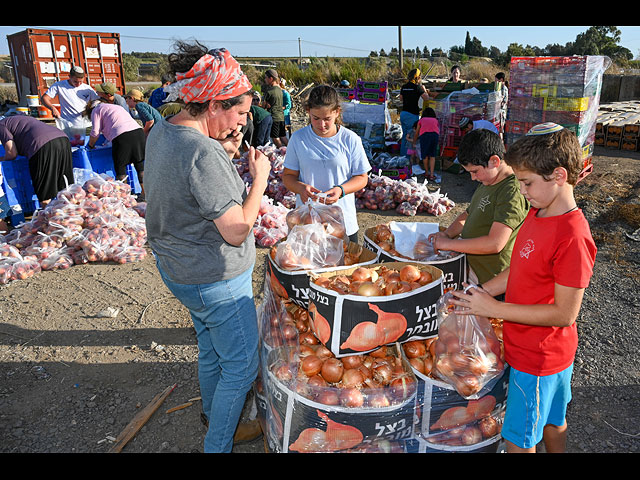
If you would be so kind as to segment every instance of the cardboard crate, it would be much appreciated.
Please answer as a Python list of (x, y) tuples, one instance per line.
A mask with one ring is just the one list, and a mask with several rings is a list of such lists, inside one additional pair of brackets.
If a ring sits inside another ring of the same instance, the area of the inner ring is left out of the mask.
[[(466, 254), (460, 253), (452, 258), (440, 260), (423, 262), (416, 260), (409, 260), (384, 250), (374, 241), (376, 227), (371, 227), (365, 230), (363, 240), (363, 246), (376, 254), (377, 259), (377, 263), (410, 261), (411, 262), (428, 264), (436, 267), (443, 271), (443, 291), (458, 290), (462, 288), (462, 284), (467, 281), (467, 261)], [(403, 222), (403, 225), (411, 223), (416, 222)], [(440, 229), (434, 227), (434, 232)]]
[(318, 336), (324, 345), (337, 357), (370, 352), (379, 348), (381, 344), (355, 348), (353, 342), (364, 326), (365, 322), (376, 324), (382, 316), (392, 316), (404, 327), (403, 332), (397, 332), (391, 342), (404, 342), (414, 339), (424, 339), (437, 335), (437, 318), (436, 303), (443, 293), (443, 271), (431, 265), (412, 262), (386, 262), (368, 265), (368, 268), (378, 269), (382, 267), (399, 270), (406, 265), (413, 265), (421, 271), (429, 272), (432, 276), (432, 282), (409, 292), (384, 296), (369, 297), (358, 295), (342, 294), (319, 285), (314, 281), (319, 277), (331, 278), (338, 275), (350, 275), (357, 267), (344, 270), (322, 272), (314, 276), (309, 283), (309, 314), (311, 321), (315, 326), (314, 332), (319, 331), (328, 333)]
[[(261, 392), (257, 397), (258, 411), (263, 415), (264, 433), (271, 450), (277, 453), (331, 453), (355, 451), (375, 445), (379, 441), (401, 445), (404, 441), (413, 438), (416, 390), (417, 381), (407, 360), (399, 346), (394, 346), (394, 355), (400, 359), (407, 373), (408, 387), (403, 396), (393, 392), (389, 387), (381, 389), (371, 389), (364, 388), (360, 390), (365, 398), (369, 396), (369, 391), (373, 390), (372, 395), (383, 394), (391, 398), (390, 405), (383, 407), (369, 406), (366, 402), (360, 407), (330, 404), (322, 399), (336, 395), (340, 397), (345, 389), (336, 387), (311, 387), (305, 382), (282, 379), (274, 371), (287, 351), (273, 350), (261, 368)], [(317, 444), (306, 434), (313, 429), (318, 433), (331, 431), (331, 423), (339, 425), (342, 432), (348, 431), (349, 435), (343, 435), (338, 442), (325, 441)]]
[[(336, 271), (353, 269), (353, 266), (330, 267), (325, 269), (305, 270), (297, 270), (293, 271), (282, 269), (273, 259), (271, 255), (266, 255), (266, 268), (267, 274), (273, 286), (273, 290), (279, 293), (281, 297), (298, 305), (304, 308), (308, 308), (309, 298), (309, 274), (312, 272)], [(350, 242), (347, 246), (347, 250), (352, 253), (359, 253), (358, 261), (354, 266), (374, 264), (377, 260), (376, 254), (354, 242)]]

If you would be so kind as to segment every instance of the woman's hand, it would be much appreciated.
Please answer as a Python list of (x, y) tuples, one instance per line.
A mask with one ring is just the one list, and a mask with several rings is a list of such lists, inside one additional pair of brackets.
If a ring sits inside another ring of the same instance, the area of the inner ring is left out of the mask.
[(342, 195), (342, 190), (341, 188), (336, 186), (330, 189), (325, 192), (322, 193), (326, 194), (326, 196), (323, 203), (330, 205), (336, 203)]
[(239, 149), (243, 138), (241, 131), (241, 126), (238, 126), (238, 128), (234, 130), (224, 139), (218, 140), (223, 147), (225, 151), (229, 156), (232, 160)]
[(303, 184), (304, 188), (298, 192), (299, 193), (302, 203), (306, 203), (310, 199), (317, 202), (317, 193), (323, 193), (319, 189), (307, 184)]
[(266, 155), (262, 152), (254, 147), (250, 147), (248, 154), (248, 163), (249, 171), (254, 183), (262, 183), (264, 190), (266, 188), (271, 170), (271, 163)]

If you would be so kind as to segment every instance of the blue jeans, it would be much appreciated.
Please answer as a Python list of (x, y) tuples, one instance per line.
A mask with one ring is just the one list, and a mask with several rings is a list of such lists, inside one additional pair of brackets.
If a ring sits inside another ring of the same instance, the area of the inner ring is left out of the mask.
[(404, 111), (400, 112), (400, 120), (402, 131), (402, 139), (401, 144), (400, 155), (406, 155), (407, 153), (408, 143), (406, 139), (407, 134), (409, 134), (413, 128), (414, 124), (420, 119), (419, 115), (414, 114)]
[(252, 286), (253, 266), (233, 279), (209, 284), (186, 285), (172, 282), (157, 265), (159, 271), (166, 286), (189, 311), (196, 331), (199, 354), (198, 359), (198, 373), (203, 410), (209, 421), (209, 427), (204, 440), (204, 453), (228, 453), (232, 450), (233, 438), (248, 392), (257, 376), (258, 368), (258, 324)]

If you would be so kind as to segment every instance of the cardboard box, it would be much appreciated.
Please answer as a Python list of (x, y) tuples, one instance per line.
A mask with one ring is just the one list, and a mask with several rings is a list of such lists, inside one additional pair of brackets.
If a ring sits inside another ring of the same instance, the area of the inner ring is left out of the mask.
[(454, 290), (458, 290), (462, 288), (462, 283), (467, 281), (467, 261), (466, 254), (461, 253), (450, 259), (428, 262), (422, 262), (414, 260), (410, 260), (390, 254), (377, 245), (373, 239), (375, 237), (374, 233), (376, 226), (365, 230), (363, 241), (364, 247), (374, 252), (378, 263), (411, 261), (417, 263), (435, 266), (443, 272), (443, 291)]
[[(309, 315), (317, 337), (336, 357), (366, 353), (377, 349), (383, 343), (364, 342), (355, 349), (355, 340), (362, 340), (360, 334), (365, 327), (372, 329), (381, 322), (381, 318), (392, 318), (398, 329), (390, 342), (404, 342), (414, 339), (425, 339), (437, 335), (437, 318), (436, 303), (443, 294), (443, 271), (433, 266), (411, 262), (387, 262), (389, 263), (369, 264), (367, 268), (378, 268), (383, 266), (390, 269), (399, 270), (406, 265), (414, 265), (421, 271), (426, 271), (432, 274), (432, 282), (406, 293), (371, 297), (348, 294), (341, 294), (333, 290), (317, 285), (312, 279), (309, 284)], [(330, 278), (340, 275), (350, 275), (357, 267), (338, 271), (314, 272), (314, 277), (325, 277)]]
[[(501, 419), (504, 413), (508, 391), (509, 375), (510, 371), (508, 366), (501, 375), (491, 380), (488, 393), (477, 399), (468, 400), (463, 397), (448, 383), (425, 376), (414, 370), (414, 374), (418, 380), (415, 433), (416, 437), (422, 438), (437, 448), (442, 448), (446, 437), (451, 437), (455, 430), (463, 426), (477, 426), (481, 418), (491, 415), (501, 426)], [(464, 410), (477, 412), (476, 416), (469, 415), (466, 424), (452, 424), (453, 418), (464, 418), (464, 415), (450, 415), (455, 411), (459, 414)], [(479, 446), (489, 438), (485, 438), (482, 442), (477, 442)]]
[[(265, 268), (272, 284), (272, 289), (280, 296), (306, 309), (308, 308), (309, 294), (309, 274), (312, 270), (300, 270), (292, 271), (283, 269), (277, 265), (270, 255), (267, 255)], [(359, 253), (359, 257), (355, 266), (362, 265), (372, 264), (376, 262), (376, 255), (368, 249), (354, 242), (348, 242), (347, 251), (351, 253)], [(335, 271), (339, 271), (342, 269), (350, 269), (354, 266), (339, 266), (313, 270), (314, 272)]]
[[(277, 453), (333, 452), (350, 451), (383, 440), (399, 443), (413, 436), (416, 388), (407, 392), (406, 399), (399, 398), (387, 407), (347, 407), (339, 405), (327, 405), (307, 398), (303, 383), (298, 381), (283, 381), (274, 374), (271, 368), (283, 353), (274, 350), (271, 357), (263, 364), (261, 372), (262, 381), (260, 395), (256, 396), (259, 414), (264, 415), (265, 435), (271, 449)], [(410, 376), (412, 371), (400, 349), (395, 348)], [(321, 387), (325, 390), (332, 390), (339, 394), (342, 389), (335, 387)], [(411, 376), (412, 380), (415, 386), (415, 377)], [(332, 442), (336, 437), (340, 440)]]

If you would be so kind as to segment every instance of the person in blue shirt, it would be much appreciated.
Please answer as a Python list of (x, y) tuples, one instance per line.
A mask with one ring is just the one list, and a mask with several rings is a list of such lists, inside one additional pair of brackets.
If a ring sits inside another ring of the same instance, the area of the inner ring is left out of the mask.
[(145, 136), (149, 133), (154, 124), (162, 121), (164, 117), (160, 113), (159, 111), (144, 101), (144, 95), (140, 90), (132, 89), (127, 94), (125, 98), (130, 109), (135, 110), (138, 114), (139, 119), (142, 123)]
[(173, 78), (170, 74), (166, 74), (161, 77), (162, 83), (160, 87), (156, 88), (151, 94), (149, 99), (149, 103), (153, 108), (159, 109), (164, 103), (167, 94), (164, 90), (164, 86), (165, 87), (172, 83)]

